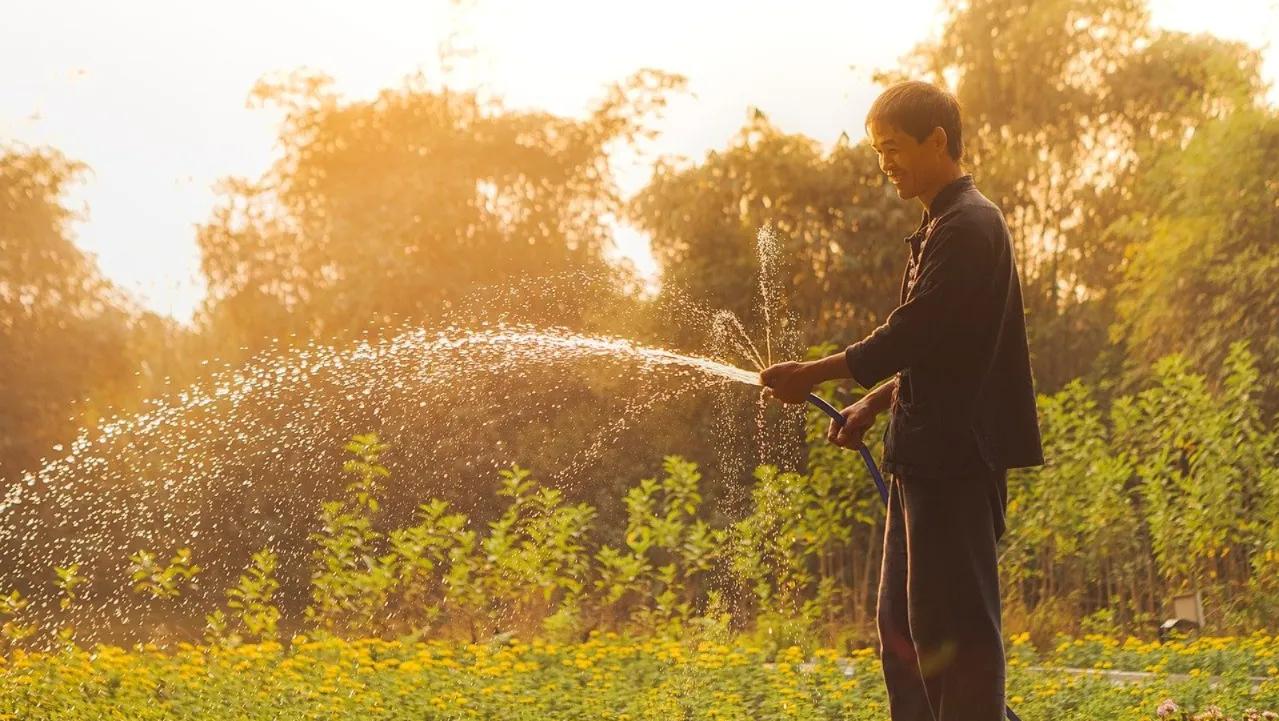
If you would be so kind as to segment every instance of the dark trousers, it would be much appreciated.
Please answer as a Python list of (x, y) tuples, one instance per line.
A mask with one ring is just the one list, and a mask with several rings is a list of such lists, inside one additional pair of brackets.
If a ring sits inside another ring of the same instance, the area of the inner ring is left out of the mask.
[(1006, 471), (985, 470), (944, 476), (891, 474), (877, 612), (883, 670), (888, 691), (892, 721), (999, 721), (1004, 714), (1005, 664), (1001, 631), (996, 542), (1003, 535), (1006, 504)]

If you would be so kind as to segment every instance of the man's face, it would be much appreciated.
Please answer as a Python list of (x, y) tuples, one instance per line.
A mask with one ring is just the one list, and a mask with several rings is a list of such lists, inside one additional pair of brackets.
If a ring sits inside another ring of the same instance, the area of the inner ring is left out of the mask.
[(930, 137), (921, 143), (909, 134), (892, 125), (879, 122), (870, 122), (867, 127), (873, 148), (877, 154), (880, 168), (893, 184), (900, 198), (909, 199), (917, 197), (931, 182), (936, 173), (937, 158), (935, 149), (929, 146)]

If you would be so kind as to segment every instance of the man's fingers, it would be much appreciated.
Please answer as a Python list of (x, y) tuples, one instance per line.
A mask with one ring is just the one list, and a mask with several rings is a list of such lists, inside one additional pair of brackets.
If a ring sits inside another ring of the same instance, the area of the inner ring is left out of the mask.
[(827, 438), (832, 443), (837, 443), (839, 434), (842, 426), (838, 424), (832, 419), (829, 423)]
[(847, 448), (851, 447), (848, 442), (848, 435), (847, 433), (848, 425), (846, 421), (845, 424), (835, 427), (832, 421), (832, 429), (829, 437), (831, 442), (837, 446)]
[(839, 433), (838, 445), (848, 448), (853, 448), (861, 443), (866, 431), (865, 427), (858, 426), (851, 423), (846, 423)]
[(790, 389), (784, 388), (771, 388), (765, 387), (762, 392), (765, 399), (776, 400), (782, 403), (795, 404), (804, 403), (807, 399), (807, 392), (794, 392)]

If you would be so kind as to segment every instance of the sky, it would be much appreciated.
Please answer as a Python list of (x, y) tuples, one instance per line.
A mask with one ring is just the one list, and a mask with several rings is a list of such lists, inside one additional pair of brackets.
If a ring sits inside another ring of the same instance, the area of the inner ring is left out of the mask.
[[(861, 120), (877, 92), (871, 73), (892, 66), (917, 43), (940, 31), (939, 0), (896, 0), (891, 3), (808, 0), (800, 2), (651, 0), (645, 3), (580, 0), (412, 0), (353, 3), (312, 0), (226, 0), (222, 2), (49, 0), (11, 4), (0, 30), (0, 145), (51, 146), (92, 169), (67, 200), (84, 215), (72, 228), (79, 246), (95, 255), (103, 272), (147, 307), (187, 323), (204, 293), (194, 232), (217, 202), (215, 183), (229, 176), (258, 178), (277, 156), (278, 111), (247, 107), (248, 90), (263, 76), (304, 68), (325, 72), (346, 99), (368, 98), (414, 73), (501, 99), (508, 108), (538, 108), (568, 116), (583, 116), (612, 84), (645, 66), (680, 73), (690, 82), (656, 125), (660, 138), (614, 160), (619, 184), (627, 196), (644, 186), (657, 156), (697, 158), (726, 145), (745, 122), (749, 108), (759, 108), (784, 131), (805, 134), (830, 147), (844, 131), (855, 141), (862, 137)], [(1270, 46), (1279, 40), (1279, 0), (1151, 0), (1152, 17), (1158, 27), (1219, 35), (1263, 48), (1272, 101), (1279, 98), (1279, 54)], [(619, 252), (648, 274), (656, 271), (643, 234), (624, 226), (616, 229)], [(450, 68), (442, 67), (439, 50), (446, 45), (467, 51)]]

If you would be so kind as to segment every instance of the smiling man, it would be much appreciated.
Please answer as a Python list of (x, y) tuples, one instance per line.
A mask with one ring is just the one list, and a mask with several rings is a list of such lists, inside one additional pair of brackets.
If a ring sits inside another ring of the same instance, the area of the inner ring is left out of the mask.
[(904, 82), (888, 88), (873, 104), (865, 124), (881, 167), (902, 199), (917, 198), (924, 209), (920, 225), (906, 240), (910, 249), (898, 306), (873, 333), (841, 352), (817, 361), (779, 363), (760, 373), (768, 394), (782, 402), (802, 403), (816, 383), (850, 377), (871, 391), (843, 410), (844, 427), (831, 423), (828, 438), (837, 445), (856, 448), (880, 411), (892, 408), (884, 442), (884, 468), (889, 474), (889, 496), (877, 612), (883, 668), (893, 721), (996, 721), (1003, 716), (1005, 669), (1001, 631), (996, 546), (1005, 529), (1006, 469), (1043, 464), (1020, 286), (1010, 236), (1001, 211), (978, 191), (962, 167), (963, 146), (959, 104), (951, 94), (924, 82)]

